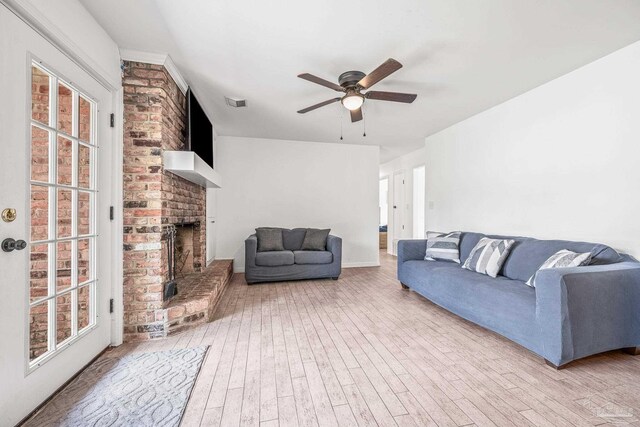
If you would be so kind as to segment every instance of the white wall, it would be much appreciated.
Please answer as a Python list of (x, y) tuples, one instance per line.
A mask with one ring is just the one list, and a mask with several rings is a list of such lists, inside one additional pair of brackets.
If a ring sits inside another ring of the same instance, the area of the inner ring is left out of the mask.
[(94, 72), (98, 74), (114, 88), (121, 87), (120, 57), (118, 47), (108, 34), (78, 0), (6, 0), (7, 4), (20, 12), (31, 16), (40, 28), (46, 29), (47, 35), (55, 38), (55, 42), (62, 43), (73, 50), (75, 56)]
[[(471, 230), (492, 233), (524, 235), (543, 238), (578, 239), (605, 243), (640, 256), (640, 41), (608, 56), (449, 128), (426, 139), (426, 170), (427, 228), (439, 230)], [(429, 201), (433, 201), (433, 209), (429, 209)]]
[[(401, 156), (379, 166), (379, 174), (380, 178), (389, 177), (389, 210), (388, 239), (387, 250), (389, 254), (394, 254), (394, 249), (393, 240), (413, 237), (413, 205), (412, 201), (413, 187), (413, 168), (425, 164), (426, 151), (422, 148)], [(394, 225), (393, 205), (394, 195), (394, 179), (404, 179), (404, 205), (397, 208), (401, 210), (400, 216), (405, 227), (401, 234), (397, 236), (393, 235)]]
[(216, 165), (223, 178), (223, 188), (217, 191), (217, 241), (216, 258), (234, 258), (235, 271), (244, 271), (244, 240), (259, 226), (331, 228), (332, 233), (343, 238), (343, 266), (370, 266), (379, 264), (378, 240), (378, 181), (379, 147), (372, 146), (275, 140), (219, 136), (216, 141), (218, 158)]

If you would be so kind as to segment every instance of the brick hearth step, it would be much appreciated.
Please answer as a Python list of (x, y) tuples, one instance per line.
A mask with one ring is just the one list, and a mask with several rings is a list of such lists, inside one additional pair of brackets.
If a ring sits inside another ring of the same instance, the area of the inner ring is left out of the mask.
[(211, 321), (215, 307), (227, 285), (230, 281), (233, 273), (233, 260), (217, 260), (201, 272), (190, 274), (178, 280), (178, 294), (166, 303), (164, 309), (165, 313), (164, 317), (165, 321), (164, 330), (166, 336), (182, 331), (192, 326)]

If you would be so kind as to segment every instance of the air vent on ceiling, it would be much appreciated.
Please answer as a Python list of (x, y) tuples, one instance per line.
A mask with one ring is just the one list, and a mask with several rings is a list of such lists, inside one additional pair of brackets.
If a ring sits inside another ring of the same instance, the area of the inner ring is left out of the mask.
[(248, 106), (245, 99), (237, 99), (233, 98), (225, 97), (226, 102), (229, 106), (237, 108), (244, 107)]

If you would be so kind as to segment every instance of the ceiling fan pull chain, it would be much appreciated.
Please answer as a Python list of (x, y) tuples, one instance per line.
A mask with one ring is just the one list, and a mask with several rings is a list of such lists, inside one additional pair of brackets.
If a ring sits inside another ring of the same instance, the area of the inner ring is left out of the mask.
[(363, 116), (363, 137), (366, 137), (366, 119), (364, 115)]
[(337, 110), (339, 111), (340, 129), (340, 139), (342, 142), (343, 138), (343, 119), (344, 115), (342, 113), (341, 115), (342, 111), (341, 109)]

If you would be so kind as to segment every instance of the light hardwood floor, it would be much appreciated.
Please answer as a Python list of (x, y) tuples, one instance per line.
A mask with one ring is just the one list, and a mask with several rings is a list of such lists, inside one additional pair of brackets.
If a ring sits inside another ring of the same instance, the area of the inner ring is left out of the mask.
[(124, 345), (110, 351), (109, 355), (204, 345), (211, 346), (186, 410), (182, 426), (252, 425), (269, 426), (371, 426), (375, 425), (432, 426), (494, 425), (540, 426), (640, 425), (640, 357), (614, 352), (579, 361), (560, 371), (547, 367), (541, 358), (511, 342), (447, 312), (411, 291), (402, 290), (395, 276), (395, 258), (381, 252), (382, 267), (376, 268), (344, 269), (339, 281), (325, 280), (295, 282), (247, 286), (242, 276), (236, 274), (217, 309), (214, 321), (190, 331), (164, 340)]

